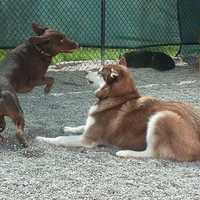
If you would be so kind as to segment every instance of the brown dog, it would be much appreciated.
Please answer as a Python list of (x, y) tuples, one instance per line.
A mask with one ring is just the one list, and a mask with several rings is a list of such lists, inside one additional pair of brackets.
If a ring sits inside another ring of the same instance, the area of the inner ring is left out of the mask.
[(59, 53), (64, 52), (71, 52), (80, 47), (77, 43), (66, 38), (64, 34), (46, 27), (41, 26), (37, 24), (33, 23), (32, 26), (33, 31), (37, 34), (37, 36), (33, 36), (29, 38), (29, 40), (19, 46), (10, 52), (3, 65), (2, 65), (6, 72), (6, 76), (16, 92), (24, 93), (32, 90), (36, 86), (46, 85), (44, 90), (46, 94), (51, 90), (54, 80), (52, 77), (45, 77), (45, 75), (53, 57)]
[[(4, 118), (5, 116), (10, 117), (13, 121), (16, 127), (16, 134), (17, 138), (21, 144), (25, 147), (29, 146), (28, 145), (28, 143), (24, 135), (24, 119), (23, 112), (21, 108), (16, 94), (13, 88), (8, 81), (4, 76), (0, 76), (0, 132), (3, 132), (6, 126), (6, 123)], [(3, 139), (4, 140), (2, 136), (0, 136), (2, 140), (2, 142), (4, 142)]]
[(46, 94), (49, 92), (53, 84), (54, 80), (52, 77), (45, 77), (48, 67), (51, 63), (52, 57), (62, 52), (71, 52), (79, 47), (77, 43), (70, 40), (66, 38), (63, 34), (59, 32), (33, 23), (32, 26), (33, 31), (38, 34), (29, 38), (29, 40), (12, 50), (1, 66), (4, 72), (4, 76), (0, 76), (0, 130), (1, 133), (4, 130), (6, 125), (4, 117), (9, 116), (14, 122), (16, 126), (17, 130), (17, 137), (19, 141), (23, 146), (27, 146), (27, 142), (25, 138), (23, 133), (24, 125), (24, 121), (23, 112), (21, 108), (17, 97), (15, 92), (23, 93), (31, 91), (35, 86), (46, 85), (44, 90)]
[[(63, 136), (55, 138), (51, 138), (37, 137), (38, 140), (57, 145), (70, 146), (78, 146), (93, 147), (97, 145), (113, 145), (123, 149), (130, 149), (128, 150), (122, 150), (117, 152), (116, 155), (122, 157), (156, 157), (181, 161), (185, 161), (200, 160), (200, 113), (190, 105), (184, 103), (171, 101), (167, 102), (150, 97), (141, 97), (137, 89), (131, 74), (126, 66), (119, 65), (106, 65), (98, 74), (103, 77), (104, 82), (96, 92), (96, 95), (99, 100), (95, 105), (91, 107), (85, 126), (77, 127), (66, 127), (63, 129), (67, 132), (83, 132), (83, 134), (78, 136)], [(90, 80), (94, 81), (95, 80), (88, 76)]]

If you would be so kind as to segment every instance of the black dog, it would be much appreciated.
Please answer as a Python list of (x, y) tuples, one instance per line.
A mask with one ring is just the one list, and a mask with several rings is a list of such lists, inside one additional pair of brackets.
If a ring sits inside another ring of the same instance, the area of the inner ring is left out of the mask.
[(141, 68), (153, 68), (160, 71), (164, 71), (172, 69), (176, 68), (175, 67), (175, 63), (173, 59), (168, 55), (164, 53), (160, 52), (141, 51), (137, 51), (135, 52), (131, 52), (125, 53), (121, 59), (120, 58), (119, 64), (122, 64), (128, 66), (126, 67)]
[(11, 118), (14, 122), (16, 126), (17, 132), (17, 137), (20, 143), (24, 146), (28, 145), (26, 140), (24, 136), (24, 121), (23, 112), (20, 106), (19, 101), (15, 92), (24, 93), (31, 91), (35, 86), (46, 85), (44, 90), (46, 94), (49, 92), (53, 84), (54, 80), (52, 77), (45, 77), (48, 67), (52, 61), (52, 57), (62, 52), (71, 52), (75, 49), (79, 48), (78, 44), (68, 39), (61, 33), (57, 31), (33, 23), (32, 26), (33, 31), (38, 35), (30, 37), (27, 41), (20, 45), (10, 52), (5, 60), (1, 65), (0, 69), (1, 69), (3, 73), (0, 77), (0, 133), (4, 130), (6, 125), (4, 117), (7, 116)]

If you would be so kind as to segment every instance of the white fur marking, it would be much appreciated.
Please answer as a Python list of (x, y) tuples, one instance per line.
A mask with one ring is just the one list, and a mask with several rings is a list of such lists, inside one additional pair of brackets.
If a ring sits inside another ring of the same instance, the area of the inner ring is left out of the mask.
[(145, 158), (150, 157), (151, 157), (151, 156), (150, 152), (146, 151), (147, 150), (143, 151), (139, 151), (127, 150), (121, 150), (117, 152), (116, 151), (116, 156), (121, 157), (127, 158), (129, 157), (140, 158), (147, 157)]
[(44, 142), (50, 144), (56, 145), (57, 146), (74, 147), (84, 147), (91, 148), (97, 145), (96, 144), (95, 142), (87, 142), (87, 140), (85, 140), (83, 135), (76, 135), (74, 136), (59, 136), (54, 138), (40, 137), (36, 137), (36, 140), (40, 142)]
[(98, 87), (96, 88), (102, 87), (103, 84), (104, 86), (104, 81), (102, 77), (100, 76), (99, 76), (98, 72), (93, 72), (89, 71), (86, 77), (86, 79), (87, 79), (92, 82), (93, 82), (93, 86)]
[(111, 76), (110, 74), (111, 78), (113, 78), (120, 76), (119, 75), (117, 71), (112, 68), (111, 69)]
[(105, 86), (106, 82), (104, 81), (103, 81), (100, 86), (95, 92), (95, 94), (100, 91), (101, 91), (104, 86)]
[(64, 132), (66, 133), (70, 133), (68, 132), (73, 133), (83, 133), (85, 129), (85, 127), (83, 124), (82, 126), (74, 127), (67, 127), (69, 126), (64, 127)]
[(163, 112), (158, 112), (151, 116), (148, 123), (147, 130), (146, 140), (147, 144), (147, 148), (150, 148), (150, 150), (153, 150), (153, 147), (156, 141), (155, 134), (154, 135), (155, 129), (155, 127), (158, 121), (162, 118), (167, 116), (167, 115), (166, 111), (161, 111)]
[(92, 113), (96, 111), (97, 107), (98, 106), (92, 106), (89, 111), (89, 114), (87, 119), (86, 122), (84, 133), (86, 133), (89, 128), (95, 123), (95, 119), (91, 116)]
[(141, 157), (139, 158), (148, 157), (154, 157), (155, 155), (155, 151), (154, 147), (156, 142), (155, 129), (157, 123), (161, 118), (166, 117), (170, 112), (170, 114), (173, 112), (167, 111), (164, 111), (156, 113), (150, 117), (147, 127), (147, 134), (146, 136), (147, 146), (146, 150), (142, 151), (123, 150), (116, 152), (116, 156), (123, 157), (136, 157), (134, 158)]
[(82, 146), (82, 136), (78, 135), (76, 136), (61, 136), (54, 138), (38, 137), (36, 137), (37, 142), (38, 141), (47, 143), (52, 144), (59, 146), (65, 146), (78, 147)]
[(90, 114), (88, 115), (90, 115), (96, 111), (97, 110), (97, 106), (95, 105), (93, 106), (91, 106), (88, 113)]

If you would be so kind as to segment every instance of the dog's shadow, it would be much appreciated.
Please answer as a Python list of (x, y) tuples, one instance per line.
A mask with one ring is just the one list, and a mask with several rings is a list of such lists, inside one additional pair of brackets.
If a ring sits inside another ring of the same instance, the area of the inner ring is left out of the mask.
[[(8, 137), (4, 143), (0, 144), (0, 152), (6, 152), (10, 151), (17, 152), (23, 157), (36, 159), (44, 156), (47, 149), (50, 144), (41, 145), (39, 141), (38, 143), (35, 139), (37, 136), (50, 137), (56, 137), (61, 135), (65, 136), (70, 135), (76, 135), (73, 133), (64, 133), (62, 129), (55, 135), (52, 135), (52, 133), (50, 133), (48, 129), (31, 127), (30, 129), (25, 131), (25, 134), (29, 144), (28, 148), (23, 148), (18, 142), (16, 138), (15, 138), (13, 134), (12, 137)], [(56, 147), (55, 145), (56, 150), (58, 148), (63, 149), (61, 148), (67, 149), (67, 151), (76, 153), (85, 154), (90, 154), (90, 156), (92, 152), (104, 153), (108, 153), (115, 156), (115, 152), (119, 149), (118, 148), (111, 146), (107, 146), (99, 145), (99, 146), (89, 149), (91, 148), (79, 147), (61, 147), (63, 146)]]
[[(23, 147), (18, 141), (14, 134), (10, 134), (6, 133), (11, 131), (9, 129), (5, 130), (5, 133), (0, 135), (3, 137), (0, 137), (0, 152), (15, 151), (19, 151), (24, 150), (24, 152), (30, 152), (27, 154), (31, 154), (30, 153), (31, 148), (32, 150), (36, 151), (36, 148), (34, 146), (34, 141), (36, 136), (39, 135), (45, 136), (47, 135), (49, 131), (47, 129), (39, 128), (31, 128), (30, 130), (26, 130), (25, 133), (25, 137), (27, 138), (28, 142), (28, 148), (23, 148)], [(40, 151), (42, 150), (37, 150)]]

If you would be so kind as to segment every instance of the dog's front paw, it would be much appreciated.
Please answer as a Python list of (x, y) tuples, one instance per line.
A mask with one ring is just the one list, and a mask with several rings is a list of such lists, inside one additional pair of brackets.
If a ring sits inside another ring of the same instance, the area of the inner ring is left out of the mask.
[(66, 133), (83, 133), (85, 128), (85, 126), (71, 127), (65, 126), (67, 127), (64, 127), (63, 131)]
[(121, 150), (117, 152), (116, 151), (116, 156), (124, 158), (127, 158), (132, 157), (132, 151), (130, 150)]
[(46, 85), (44, 89), (44, 93), (47, 94), (49, 93), (52, 87), (54, 82), (54, 78), (50, 77), (45, 77), (45, 81)]
[(34, 139), (39, 142), (44, 142), (45, 141), (45, 137), (38, 136)]
[(64, 132), (68, 133), (69, 132), (73, 132), (73, 127), (71, 127), (65, 126), (63, 129)]

